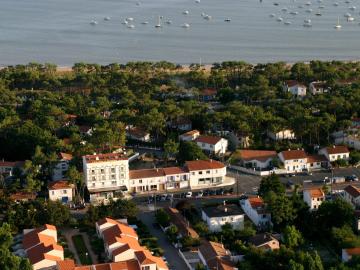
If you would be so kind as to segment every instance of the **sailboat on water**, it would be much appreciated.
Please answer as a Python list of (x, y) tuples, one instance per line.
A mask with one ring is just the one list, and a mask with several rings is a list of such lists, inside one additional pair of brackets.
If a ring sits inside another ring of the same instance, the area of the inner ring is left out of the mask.
[(158, 24), (155, 25), (155, 28), (161, 28), (162, 27), (161, 23), (161, 19), (159, 15), (158, 18)]
[(340, 24), (339, 18), (338, 16), (338, 21), (336, 25), (333, 27), (336, 29), (341, 29), (342, 27)]

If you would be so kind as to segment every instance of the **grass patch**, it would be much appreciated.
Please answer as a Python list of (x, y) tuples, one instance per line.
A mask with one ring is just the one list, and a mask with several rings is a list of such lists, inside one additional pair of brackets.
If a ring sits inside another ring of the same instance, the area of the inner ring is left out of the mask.
[(92, 264), (93, 263), (89, 254), (89, 252), (86, 246), (82, 235), (76, 235), (72, 237), (72, 240), (77, 251), (81, 264), (86, 265)]

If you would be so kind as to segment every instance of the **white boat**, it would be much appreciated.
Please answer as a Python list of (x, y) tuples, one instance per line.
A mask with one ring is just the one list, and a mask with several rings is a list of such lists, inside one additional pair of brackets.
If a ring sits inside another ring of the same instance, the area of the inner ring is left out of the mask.
[(339, 6), (339, 3), (336, 2), (332, 5), (336, 6)]
[(185, 15), (188, 15), (190, 13), (188, 12), (190, 11), (187, 10), (183, 11), (184, 16)]
[(351, 16), (352, 17), (348, 17), (347, 20), (348, 22), (352, 22), (356, 19), (355, 18)]
[(161, 23), (161, 19), (159, 15), (158, 18), (158, 24), (155, 25), (155, 28), (161, 28), (162, 27)]
[(205, 17), (206, 15), (203, 11), (201, 14), (202, 17)]
[(136, 2), (136, 5), (139, 6), (140, 6), (140, 2)]
[(131, 24), (130, 24), (126, 26), (130, 29), (134, 29), (135, 27), (135, 25)]
[(190, 24), (186, 23), (182, 24), (182, 27), (185, 28), (189, 28), (190, 26)]
[(279, 17), (277, 19), (278, 22), (282, 22), (283, 20), (283, 18)]
[(273, 18), (277, 15), (273, 14), (268, 15), (272, 18)]
[(296, 11), (291, 11), (290, 14), (293, 15), (297, 15), (299, 13)]
[(127, 20), (126, 21), (130, 22), (134, 21), (134, 18), (130, 17), (125, 19)]
[(306, 27), (312, 27), (312, 24), (310, 23), (304, 23), (303, 26)]
[(122, 24), (127, 25), (128, 23), (129, 22), (125, 19), (122, 23)]
[(99, 23), (95, 20), (93, 20), (89, 23), (92, 25), (97, 25)]
[(319, 12), (316, 12), (315, 15), (317, 16), (321, 16), (323, 15)]
[(209, 20), (213, 19), (211, 18), (213, 17), (209, 15), (205, 15), (204, 18), (204, 19)]
[(229, 18), (225, 18), (224, 21), (227, 22), (231, 22), (231, 19)]
[(305, 18), (304, 23), (309, 24), (311, 24), (311, 19), (306, 19)]
[(333, 27), (336, 29), (341, 29), (342, 27), (340, 24), (339, 18), (338, 16), (338, 21), (336, 25)]
[(284, 24), (287, 25), (291, 25), (291, 22), (289, 21), (285, 21)]
[(314, 10), (311, 9), (307, 9), (306, 12), (308, 13), (310, 13)]
[(196, 3), (200, 3), (200, 0), (195, 0)]
[(319, 9), (324, 9), (326, 7), (324, 6), (319, 6)]
[(355, 9), (356, 11), (356, 7), (354, 6), (350, 7), (349, 8), (349, 9), (354, 11)]
[(280, 4), (276, 2), (272, 3), (276, 6), (278, 6)]
[(289, 9), (285, 7), (280, 10), (284, 12), (285, 12)]
[(344, 17), (348, 18), (352, 16), (351, 15), (350, 13), (346, 13), (345, 15), (344, 13)]
[(146, 25), (150, 22), (147, 21), (145, 21), (140, 24)]
[(109, 17), (104, 17), (104, 21), (110, 21), (112, 19)]
[(306, 4), (305, 2), (305, 5), (310, 6), (311, 4), (311, 2), (307, 2)]
[(171, 20), (167, 20), (165, 23), (169, 25), (173, 23), (172, 22)]
[(298, 8), (303, 8), (303, 6), (301, 5), (299, 5)]

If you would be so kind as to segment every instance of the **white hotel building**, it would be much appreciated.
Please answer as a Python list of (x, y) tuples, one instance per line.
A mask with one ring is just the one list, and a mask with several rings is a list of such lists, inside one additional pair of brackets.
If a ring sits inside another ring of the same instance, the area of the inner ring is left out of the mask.
[(181, 189), (203, 189), (213, 187), (219, 187), (231, 185), (235, 183), (234, 179), (226, 176), (226, 167), (223, 163), (213, 160), (199, 160), (186, 162), (184, 167), (174, 167), (136, 170), (129, 170), (128, 159), (124, 156), (120, 154), (100, 154), (98, 155), (91, 155), (83, 156), (83, 166), (85, 181), (87, 187), (90, 193), (90, 201), (99, 201), (112, 198), (116, 192), (127, 191), (131, 193), (139, 193), (152, 191), (155, 192), (163, 192)]

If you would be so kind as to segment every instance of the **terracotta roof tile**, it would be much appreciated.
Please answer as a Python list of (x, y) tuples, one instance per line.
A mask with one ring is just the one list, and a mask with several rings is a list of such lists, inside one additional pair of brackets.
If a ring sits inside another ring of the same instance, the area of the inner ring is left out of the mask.
[(45, 259), (51, 260), (54, 261), (58, 261), (62, 260), (62, 258), (57, 256), (54, 256), (47, 253), (53, 250), (55, 250), (63, 251), (62, 247), (56, 244), (51, 244), (49, 245), (42, 243), (26, 251), (28, 257), (31, 264), (35, 264)]
[(67, 180), (60, 180), (56, 181), (49, 183), (48, 188), (50, 190), (65, 189), (74, 188), (74, 185), (69, 183)]
[(311, 198), (321, 198), (325, 196), (325, 195), (322, 189), (320, 188), (315, 188), (313, 189), (308, 189), (304, 191), (310, 192), (309, 193)]
[(305, 159), (307, 156), (304, 150), (286, 150), (288, 151), (283, 151), (281, 152), (285, 160), (303, 159)]
[(307, 163), (322, 162), (326, 162), (327, 160), (325, 156), (323, 155), (307, 155)]
[(276, 151), (260, 150), (248, 150), (242, 149), (244, 150), (239, 150), (240, 158), (244, 160), (259, 160), (261, 161), (266, 160), (271, 158), (275, 158), (277, 155)]
[(345, 249), (348, 254), (351, 255), (360, 255), (360, 247), (354, 247), (356, 248), (351, 248)]
[(265, 206), (264, 205), (264, 203), (262, 199), (263, 198), (257, 197), (250, 197), (252, 198), (248, 198), (250, 204), (252, 208), (256, 208)]
[(167, 175), (184, 174), (189, 172), (183, 168), (179, 167), (165, 167), (167, 168), (163, 168), (164, 174)]
[(195, 142), (204, 143), (214, 145), (218, 143), (222, 138), (221, 137), (213, 136), (208, 136), (202, 135), (195, 139)]
[(212, 169), (221, 169), (225, 167), (226, 166), (222, 163), (218, 161), (212, 160), (197, 160), (195, 161), (186, 161), (186, 166), (190, 172), (191, 171), (203, 170)]
[(24, 249), (28, 249), (32, 247), (41, 243), (43, 243), (47, 246), (48, 245), (55, 244), (56, 242), (55, 238), (51, 236), (43, 234), (37, 229), (36, 229), (24, 235), (22, 243), (24, 248)]
[(200, 134), (200, 131), (198, 130), (192, 130), (190, 131), (189, 131), (181, 135), (182, 136), (192, 136), (198, 134)]
[(71, 154), (67, 153), (60, 152), (59, 155), (59, 157), (60, 159), (69, 161), (72, 160), (73, 156)]
[(16, 201), (28, 200), (32, 200), (36, 199), (36, 193), (22, 192), (16, 192), (18, 193), (14, 193), (10, 195), (10, 199)]
[(106, 154), (87, 155), (84, 156), (87, 163), (103, 162), (107, 161), (122, 160), (127, 160), (128, 158), (122, 154), (116, 153), (108, 153)]
[(74, 270), (75, 266), (75, 264), (74, 260), (70, 259), (65, 259), (67, 260), (59, 261), (57, 263), (57, 270)]
[(334, 146), (332, 147), (326, 147), (326, 152), (327, 150), (328, 154), (336, 154), (349, 153), (349, 149), (345, 146)]
[(164, 170), (161, 168), (157, 168), (155, 169), (148, 169), (134, 170), (130, 170), (129, 173), (129, 178), (132, 179), (150, 178), (155, 177), (160, 177), (165, 175)]

